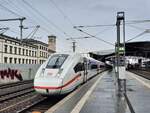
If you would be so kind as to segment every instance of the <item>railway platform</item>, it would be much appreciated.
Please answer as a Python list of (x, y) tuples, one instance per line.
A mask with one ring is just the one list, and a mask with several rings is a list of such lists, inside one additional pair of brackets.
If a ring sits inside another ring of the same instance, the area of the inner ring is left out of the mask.
[(118, 96), (116, 88), (116, 83), (115, 72), (113, 71), (108, 71), (102, 73), (93, 79), (86, 83), (86, 84), (79, 88), (74, 92), (73, 92), (61, 101), (49, 109), (46, 113), (149, 113), (150, 109), (149, 107), (150, 103), (150, 81), (140, 77), (130, 72), (126, 72), (127, 84), (127, 92), (126, 90), (127, 97), (122, 97)]

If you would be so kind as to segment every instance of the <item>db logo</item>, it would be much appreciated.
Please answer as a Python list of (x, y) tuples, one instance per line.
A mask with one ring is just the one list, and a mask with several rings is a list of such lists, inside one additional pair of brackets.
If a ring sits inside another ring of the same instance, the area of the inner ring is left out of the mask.
[(46, 73), (51, 76), (52, 75), (54, 74), (50, 72)]

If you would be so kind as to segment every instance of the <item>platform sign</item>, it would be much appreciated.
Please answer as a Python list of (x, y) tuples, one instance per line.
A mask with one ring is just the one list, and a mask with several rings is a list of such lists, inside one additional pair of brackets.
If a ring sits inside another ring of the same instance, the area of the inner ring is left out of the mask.
[(125, 79), (125, 72), (126, 74), (125, 66), (120, 66), (119, 69), (119, 79)]
[(125, 47), (119, 47), (119, 52), (118, 50), (119, 54), (123, 54), (125, 49), (123, 48)]

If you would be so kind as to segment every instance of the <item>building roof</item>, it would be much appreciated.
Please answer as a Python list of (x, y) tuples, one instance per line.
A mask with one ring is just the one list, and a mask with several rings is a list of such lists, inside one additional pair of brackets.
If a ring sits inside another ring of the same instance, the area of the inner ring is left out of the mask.
[(2, 34), (0, 34), (0, 39), (3, 39), (12, 41), (16, 42), (20, 42), (20, 39), (9, 36)]
[(40, 44), (44, 46), (48, 46), (48, 44), (38, 40), (32, 39), (23, 39), (24, 42), (28, 42), (34, 44)]
[(38, 46), (34, 44), (40, 44), (46, 46), (48, 46), (48, 44), (44, 43), (44, 42), (33, 39), (23, 39), (21, 42), (21, 39), (16, 38), (2, 34), (0, 34), (0, 39), (3, 39), (11, 41), (18, 43), (22, 43), (26, 45), (31, 46), (37, 47)]

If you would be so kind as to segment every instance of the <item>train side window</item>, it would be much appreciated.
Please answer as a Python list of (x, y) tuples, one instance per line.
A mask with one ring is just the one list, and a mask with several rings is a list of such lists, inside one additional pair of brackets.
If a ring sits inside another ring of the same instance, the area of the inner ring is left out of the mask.
[(92, 66), (91, 64), (91, 69), (97, 69), (99, 67), (97, 65), (93, 64)]
[(78, 71), (83, 71), (84, 69), (84, 67), (83, 63), (78, 63), (74, 68), (75, 73), (80, 72)]

